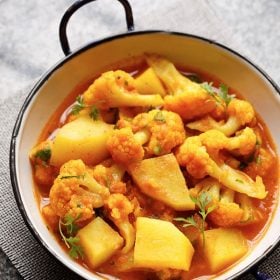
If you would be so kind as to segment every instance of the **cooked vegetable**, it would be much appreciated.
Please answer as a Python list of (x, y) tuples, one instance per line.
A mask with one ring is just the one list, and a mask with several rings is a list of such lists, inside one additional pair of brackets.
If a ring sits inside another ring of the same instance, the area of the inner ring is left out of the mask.
[(224, 187), (215, 179), (210, 177), (205, 179), (199, 183), (192, 189), (190, 191), (191, 195), (195, 197), (199, 197), (203, 194), (207, 194), (211, 199), (211, 203), (208, 205), (212, 210), (208, 217), (210, 221), (214, 224), (218, 226), (224, 227), (228, 227), (236, 225), (242, 221), (244, 213), (243, 209), (234, 201), (235, 193), (233, 190)]
[(148, 131), (150, 137), (145, 146), (146, 150), (149, 155), (154, 155), (158, 156), (170, 153), (175, 147), (183, 143), (185, 136), (185, 132), (183, 123), (181, 118), (178, 114), (164, 110), (155, 109), (148, 112), (139, 114), (132, 120), (131, 125), (132, 129), (134, 133), (138, 133)]
[(147, 62), (153, 69), (157, 75), (161, 80), (167, 89), (168, 93), (164, 99), (164, 108), (177, 113), (181, 116), (183, 120), (190, 120), (204, 115), (214, 110), (215, 106), (215, 100), (209, 95), (205, 89), (198, 84), (190, 80), (179, 72), (172, 63), (162, 57), (151, 55), (147, 57)]
[(134, 263), (136, 267), (157, 269), (164, 268), (168, 268), (179, 269), (187, 271), (189, 270), (194, 251), (194, 250), (190, 242), (185, 235), (176, 228), (172, 223), (165, 221), (143, 217), (139, 217), (136, 222), (136, 240), (134, 254)]
[(152, 68), (148, 68), (135, 79), (136, 88), (139, 93), (144, 94), (160, 94), (161, 96), (165, 96), (165, 90), (159, 79)]
[(88, 168), (85, 165), (81, 160), (71, 160), (63, 165), (60, 170), (59, 176), (55, 180), (50, 192), (50, 204), (57, 216), (64, 218), (67, 214), (74, 218), (79, 217), (77, 221), (83, 221), (91, 219), (94, 214), (94, 208), (98, 208), (104, 205), (104, 199), (108, 197), (109, 193), (108, 189), (96, 182), (92, 175), (92, 171)]
[(97, 79), (93, 83), (84, 93), (83, 96), (85, 104), (90, 105), (94, 105), (98, 108), (102, 109), (106, 109), (120, 107), (125, 107), (142, 106), (146, 107), (153, 106), (159, 106), (163, 105), (163, 101), (160, 95), (142, 95), (137, 92), (134, 78), (127, 73), (118, 69), (117, 71), (109, 71), (104, 73)]
[(106, 146), (106, 142), (108, 138), (113, 131), (113, 126), (105, 123), (102, 121), (94, 121), (89, 117), (84, 116), (64, 125), (58, 132), (53, 142), (52, 153), (50, 163), (55, 166), (60, 166), (69, 160), (74, 159), (82, 159), (85, 163), (90, 164), (96, 164), (105, 159), (109, 156)]
[[(246, 240), (240, 231), (236, 229), (229, 229), (219, 228), (205, 231), (205, 245), (201, 249), (206, 259), (210, 266), (212, 273), (219, 271), (224, 268), (230, 265), (243, 256), (247, 253), (248, 249), (248, 245)], [(201, 237), (200, 242), (201, 246), (203, 242)]]
[(30, 160), (34, 163), (39, 164), (43, 162), (46, 163), (48, 163), (50, 159), (51, 155), (52, 146), (52, 142), (49, 140), (47, 140), (40, 143), (40, 144), (34, 147), (31, 151), (29, 155)]
[(77, 237), (79, 238), (79, 243), (82, 248), (87, 260), (87, 264), (92, 268), (96, 268), (109, 259), (123, 246), (123, 240), (121, 236), (107, 224), (104, 220), (99, 217), (97, 217), (87, 225), (78, 231)]
[(233, 134), (237, 131), (242, 127), (250, 123), (254, 120), (255, 116), (254, 110), (252, 106), (249, 102), (235, 98), (229, 104), (227, 108), (227, 112), (228, 118), (226, 122), (222, 121), (218, 122), (208, 115), (200, 119), (193, 122), (187, 123), (187, 127), (203, 132), (212, 129), (216, 129), (222, 132), (227, 136), (229, 136)]
[(157, 279), (161, 280), (214, 278), (250, 252), (273, 214), (279, 185), (279, 165), (274, 146), (267, 129), (249, 102), (242, 99), (225, 85), (203, 73), (195, 73), (186, 69), (178, 70), (171, 61), (157, 55), (147, 54), (134, 60), (139, 64), (135, 69), (129, 64), (120, 69), (131, 69), (131, 74), (121, 70), (109, 71), (102, 74), (83, 92), (77, 90), (76, 101), (72, 93), (64, 102), (66, 111), (57, 110), (41, 134), (39, 143), (31, 150), (29, 155), (42, 214), (49, 230), (53, 233), (67, 252), (82, 265), (95, 273), (122, 279)]
[(205, 242), (205, 233), (204, 235), (205, 227), (205, 223), (206, 217), (216, 208), (215, 204), (212, 204), (212, 197), (206, 192), (201, 192), (200, 194), (195, 197), (190, 196), (192, 197), (191, 198), (199, 210), (199, 214), (201, 215), (202, 219), (202, 223), (200, 224), (195, 221), (194, 216), (192, 216), (185, 218), (180, 217), (173, 219), (176, 221), (180, 222), (184, 222), (184, 223), (183, 227), (187, 227), (192, 226), (198, 229), (201, 234), (202, 234), (203, 238), (203, 246)]
[(130, 222), (129, 219), (129, 215), (133, 213), (134, 207), (134, 206), (127, 198), (127, 197), (122, 194), (112, 194), (108, 199), (106, 202), (106, 207), (109, 213), (109, 217), (114, 223), (118, 228), (120, 233), (124, 239), (125, 241), (125, 245), (123, 249), (122, 250), (123, 254), (128, 252), (133, 248), (135, 240), (135, 230), (133, 226)]
[[(206, 146), (203, 145), (202, 141), (203, 137), (199, 136), (194, 136), (186, 139), (184, 143), (180, 146), (176, 154), (177, 160), (181, 166), (185, 166), (190, 175), (196, 178), (204, 178), (207, 174), (216, 179), (225, 186), (233, 190), (238, 192), (247, 194), (248, 196), (257, 198), (261, 199), (265, 198), (267, 193), (261, 177), (257, 176), (255, 182), (246, 174), (238, 170), (233, 169), (222, 161), (222, 158), (211, 158), (211, 155), (207, 151)], [(212, 138), (212, 148), (219, 148), (220, 143), (219, 138)]]
[(187, 186), (186, 185), (185, 180), (177, 162), (173, 154), (170, 154), (158, 157), (144, 160), (137, 164), (131, 167), (130, 171), (132, 176), (134, 180), (142, 191), (147, 195), (157, 200), (159, 200), (176, 210), (190, 210), (194, 209), (194, 204), (190, 198)]
[[(83, 258), (83, 251), (81, 247), (79, 246), (78, 242), (80, 241), (79, 237), (75, 237), (76, 233), (77, 233), (78, 227), (75, 222), (79, 219), (79, 215), (75, 218), (74, 218), (70, 215), (65, 215), (64, 220), (60, 219), (59, 222), (59, 231), (62, 238), (68, 249), (70, 249), (69, 254), (72, 258), (77, 259), (80, 257)], [(63, 227), (66, 228), (67, 236), (63, 233)]]
[(139, 114), (134, 118), (133, 118), (129, 127), (122, 128), (118, 130), (115, 130), (107, 142), (107, 147), (112, 156), (115, 161), (125, 165), (139, 161), (144, 158), (145, 151), (150, 155), (157, 155), (157, 156), (170, 153), (172, 149), (181, 144), (185, 138), (185, 133), (183, 123), (180, 117), (176, 113), (156, 109), (148, 112)]

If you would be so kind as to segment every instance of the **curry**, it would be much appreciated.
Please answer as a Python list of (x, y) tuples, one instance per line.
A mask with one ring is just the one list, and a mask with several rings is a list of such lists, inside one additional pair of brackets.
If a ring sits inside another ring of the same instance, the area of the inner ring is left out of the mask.
[(53, 115), (45, 127), (37, 144), (29, 153), (40, 209), (48, 227), (70, 256), (95, 273), (114, 276), (121, 279), (193, 279), (199, 277), (214, 277), (244, 258), (259, 239), (269, 222), (277, 200), (278, 190), (278, 163), (274, 145), (266, 126), (251, 104), (230, 88), (211, 76), (198, 71), (190, 73), (176, 66), (170, 61), (157, 55), (149, 54), (144, 56), (144, 62), (131, 69), (119, 69), (108, 71), (74, 90)]

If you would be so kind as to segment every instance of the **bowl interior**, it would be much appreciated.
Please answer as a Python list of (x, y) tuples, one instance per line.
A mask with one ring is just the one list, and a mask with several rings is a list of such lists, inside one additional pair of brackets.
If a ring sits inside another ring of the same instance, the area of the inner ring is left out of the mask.
[[(104, 71), (109, 70), (113, 63), (130, 59), (144, 53), (157, 53), (164, 56), (177, 64), (199, 69), (215, 76), (234, 89), (241, 93), (246, 99), (250, 101), (266, 123), (273, 137), (277, 150), (279, 150), (280, 142), (280, 127), (277, 123), (280, 118), (280, 102), (279, 93), (273, 85), (257, 68), (237, 54), (221, 46), (200, 38), (178, 34), (173, 34), (161, 32), (141, 32), (128, 35), (118, 36), (87, 46), (60, 62), (52, 69), (46, 73), (32, 91), (28, 103), (23, 110), (22, 119), (18, 121), (18, 132), (15, 144), (16, 189), (25, 217), (43, 244), (61, 261), (73, 270), (85, 278), (90, 279), (97, 279), (97, 276), (91, 273), (70, 259), (49, 233), (41, 217), (34, 195), (31, 167), (28, 158), (28, 153), (36, 142), (42, 129), (51, 115), (68, 94), (78, 85)], [(215, 279), (221, 279), (230, 278), (237, 275), (257, 259), (261, 258), (279, 239), (279, 231), (274, 221), (267, 227), (266, 232), (249, 255), (232, 268), (228, 270), (221, 276), (216, 276)], [(273, 217), (280, 215), (279, 203)]]

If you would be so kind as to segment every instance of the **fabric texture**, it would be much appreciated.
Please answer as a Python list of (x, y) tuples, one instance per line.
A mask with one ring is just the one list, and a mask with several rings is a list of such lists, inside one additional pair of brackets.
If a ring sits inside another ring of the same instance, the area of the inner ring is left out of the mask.
[[(10, 180), (9, 167), (9, 151), (10, 141), (14, 124), (18, 113), (33, 84), (33, 81), (29, 86), (19, 91), (11, 98), (5, 99), (0, 105), (0, 119), (1, 123), (0, 128), (0, 175), (0, 246), (24, 279), (80, 279), (79, 277), (61, 264), (36, 241), (25, 224), (16, 204)], [(243, 49), (241, 40), (230, 33), (226, 26), (222, 26), (205, 1), (200, 0), (196, 1), (188, 0), (175, 0), (171, 1), (167, 0), (157, 1), (143, 0), (141, 1), (131, 0), (131, 4), (134, 8), (135, 16), (135, 24), (137, 30), (149, 29), (165, 29), (195, 34), (216, 40), (248, 55), (248, 51)], [(100, 14), (96, 14), (97, 21), (97, 25), (95, 30), (100, 37), (104, 34), (108, 35), (112, 34), (111, 29), (112, 25), (121, 26), (120, 22), (123, 22), (123, 14), (120, 12), (115, 12), (108, 18), (104, 19)], [(263, 272), (267, 273), (274, 279), (280, 279), (280, 270), (279, 266), (280, 260), (280, 251), (278, 248), (260, 267)], [(252, 276), (248, 275), (241, 278), (245, 280), (254, 279)], [(88, 17), (96, 18), (93, 15), (87, 14)], [(102, 29), (98, 29), (98, 24), (102, 25)], [(109, 8), (106, 13), (110, 14)], [(122, 33), (123, 30), (116, 30)], [(82, 27), (81, 22), (78, 26)]]

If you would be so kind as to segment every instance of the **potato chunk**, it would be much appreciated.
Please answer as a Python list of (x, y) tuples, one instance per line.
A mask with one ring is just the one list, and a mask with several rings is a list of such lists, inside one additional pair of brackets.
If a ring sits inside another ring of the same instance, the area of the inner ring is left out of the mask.
[(135, 79), (137, 91), (142, 94), (160, 94), (161, 96), (165, 96), (166, 94), (165, 90), (161, 82), (157, 76), (152, 68), (149, 68), (146, 70)]
[(109, 156), (106, 146), (106, 142), (109, 136), (113, 130), (113, 126), (105, 123), (99, 120), (95, 121), (88, 117), (83, 116), (63, 126), (58, 132), (54, 140), (53, 144), (52, 153), (50, 161), (51, 165), (60, 166), (71, 159), (82, 159), (86, 164), (90, 164), (94, 165), (105, 159)]
[(248, 249), (248, 245), (246, 240), (238, 229), (233, 229), (219, 228), (205, 231), (205, 246), (206, 247), (202, 248), (202, 237), (199, 241), (205, 257), (209, 265), (212, 272), (217, 272), (226, 267), (230, 265), (247, 253)]
[(180, 269), (183, 270), (188, 271), (190, 266), (194, 251), (192, 245), (186, 236), (170, 222), (143, 217), (138, 217), (136, 223), (136, 240), (134, 254), (134, 263), (136, 267), (157, 269), (166, 268)]
[(130, 171), (132, 176), (134, 180), (142, 191), (147, 195), (153, 198), (161, 201), (167, 205), (177, 210), (191, 210), (195, 208), (194, 202), (190, 199), (189, 193), (184, 177), (182, 173), (175, 157), (173, 154), (168, 154), (163, 156), (147, 159), (146, 159), (135, 165), (131, 167)]
[(122, 237), (105, 222), (99, 216), (79, 231), (77, 235), (80, 239), (79, 243), (82, 247), (84, 253), (88, 264), (92, 268), (96, 268), (109, 259), (122, 247), (124, 242)]

